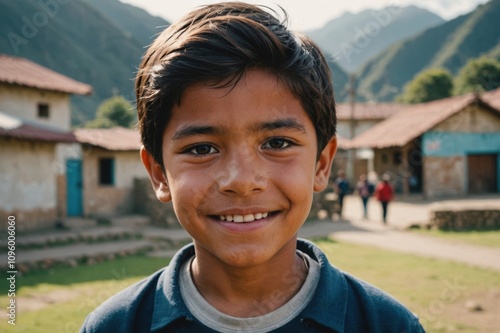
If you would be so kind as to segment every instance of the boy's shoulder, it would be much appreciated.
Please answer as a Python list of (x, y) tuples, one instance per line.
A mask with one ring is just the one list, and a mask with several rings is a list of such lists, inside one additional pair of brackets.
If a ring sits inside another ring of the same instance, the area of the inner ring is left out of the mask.
[(194, 254), (194, 247), (187, 245), (176, 253), (169, 265), (159, 270), (148, 277), (130, 286), (116, 294), (103, 303), (88, 315), (79, 333), (107, 333), (118, 332), (123, 333), (127, 332), (134, 333), (149, 332), (157, 326), (161, 326), (168, 322), (173, 321), (179, 318), (189, 316), (188, 311), (181, 299), (176, 274), (183, 262)]
[(150, 276), (130, 286), (114, 295), (103, 303), (88, 315), (81, 329), (80, 333), (101, 332), (132, 332), (135, 325), (134, 321), (138, 312), (147, 311), (144, 307), (149, 307), (151, 302), (149, 301), (154, 295), (158, 279), (164, 270), (164, 268)]
[[(351, 296), (347, 303), (347, 312), (351, 314), (347, 318), (346, 327), (358, 327), (358, 329), (350, 329), (353, 331), (367, 331), (369, 327), (371, 332), (380, 332), (409, 333), (413, 332), (418, 333), (424, 332), (417, 316), (392, 296), (381, 290), (361, 280), (344, 272), (345, 279), (351, 290)], [(364, 317), (363, 321), (359, 320), (360, 316)]]
[(346, 332), (399, 333), (420, 333), (424, 332), (417, 317), (396, 299), (374, 286), (338, 269), (328, 261), (325, 254), (315, 245), (307, 241), (303, 241), (298, 243), (298, 248), (320, 263), (321, 270), (319, 283), (312, 302), (305, 311), (306, 315), (310, 314), (312, 320), (337, 332)]

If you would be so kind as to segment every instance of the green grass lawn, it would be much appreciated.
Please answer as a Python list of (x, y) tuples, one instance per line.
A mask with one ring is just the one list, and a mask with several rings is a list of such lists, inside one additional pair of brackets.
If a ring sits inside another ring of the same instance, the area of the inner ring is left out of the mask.
[[(137, 256), (133, 256), (87, 266), (80, 266), (75, 268), (61, 267), (43, 271), (32, 272), (17, 279), (17, 290), (16, 294), (18, 305), (17, 311), (16, 326), (12, 326), (3, 319), (0, 323), (0, 332), (51, 333), (77, 333), (86, 315), (103, 302), (114, 294), (166, 265), (170, 261), (164, 258), (156, 258)], [(47, 299), (53, 303), (38, 310), (31, 310), (38, 303), (40, 299)], [(1, 309), (6, 309), (9, 300), (4, 292), (0, 298)]]
[[(472, 298), (493, 293), (500, 296), (500, 273), (448, 262), (424, 258), (382, 250), (375, 248), (331, 241), (324, 239), (316, 242), (327, 254), (332, 262), (338, 267), (389, 292), (421, 317), (428, 333), (461, 332), (467, 333), (494, 332), (494, 329), (485, 328), (483, 321), (473, 320), (466, 316), (475, 315), (470, 313), (460, 314), (464, 302)], [(5, 318), (0, 323), (0, 332), (17, 332), (42, 333), (77, 332), (86, 315), (101, 303), (115, 293), (165, 265), (168, 260), (148, 257), (129, 257), (94, 265), (74, 268), (58, 268), (47, 271), (33, 272), (18, 279), (18, 299), (19, 305), (15, 327), (8, 325)], [(496, 303), (484, 305), (486, 310), (482, 315), (492, 314), (493, 308), (500, 308), (497, 296)], [(43, 299), (52, 299), (52, 304), (37, 309), (32, 305)], [(0, 298), (0, 305), (5, 309), (8, 299), (4, 293)], [(23, 305), (30, 304), (31, 310), (23, 310)]]
[(500, 247), (500, 230), (482, 231), (448, 231), (434, 230), (418, 229), (414, 229), (414, 231), (420, 234), (428, 236), (437, 237), (451, 241), (459, 242), (468, 244), (475, 245), (490, 247)]

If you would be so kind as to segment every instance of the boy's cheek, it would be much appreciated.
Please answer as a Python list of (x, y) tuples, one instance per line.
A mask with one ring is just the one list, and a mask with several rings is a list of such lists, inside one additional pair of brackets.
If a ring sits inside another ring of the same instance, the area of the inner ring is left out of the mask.
[(216, 183), (210, 182), (205, 182), (207, 181), (206, 177), (198, 178), (186, 176), (176, 180), (176, 182), (172, 184), (172, 195), (174, 206), (176, 205), (180, 207), (186, 207), (185, 211), (191, 211), (195, 210), (199, 213), (207, 212), (210, 207), (211, 200), (214, 200), (218, 192)]

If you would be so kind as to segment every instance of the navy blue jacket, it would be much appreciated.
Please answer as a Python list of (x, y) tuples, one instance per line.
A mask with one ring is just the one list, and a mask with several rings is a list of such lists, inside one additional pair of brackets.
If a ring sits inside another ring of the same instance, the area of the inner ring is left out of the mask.
[[(350, 275), (340, 271), (329, 263), (324, 253), (314, 243), (298, 239), (297, 248), (308, 255), (320, 264), (320, 278), (315, 294), (310, 303), (299, 315), (283, 327), (272, 332), (295, 332), (382, 333), (420, 333), (425, 332), (415, 316), (396, 300), (382, 291)], [(192, 332), (201, 333), (214, 331), (202, 325), (188, 310), (182, 299), (179, 286), (179, 270), (183, 263), (194, 255), (194, 246), (190, 244), (181, 249), (174, 257), (168, 266), (117, 294), (105, 302), (89, 315), (81, 329), (81, 333), (110, 333), (183, 332)]]

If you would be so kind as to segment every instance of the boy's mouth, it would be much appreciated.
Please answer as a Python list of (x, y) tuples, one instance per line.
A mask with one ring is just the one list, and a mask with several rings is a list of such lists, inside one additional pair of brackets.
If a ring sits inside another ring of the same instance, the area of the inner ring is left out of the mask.
[(258, 220), (260, 220), (266, 218), (271, 215), (273, 215), (278, 212), (263, 212), (261, 213), (250, 214), (240, 215), (237, 214), (233, 215), (217, 215), (211, 216), (212, 218), (217, 219), (221, 221), (224, 221), (238, 223), (252, 222)]

